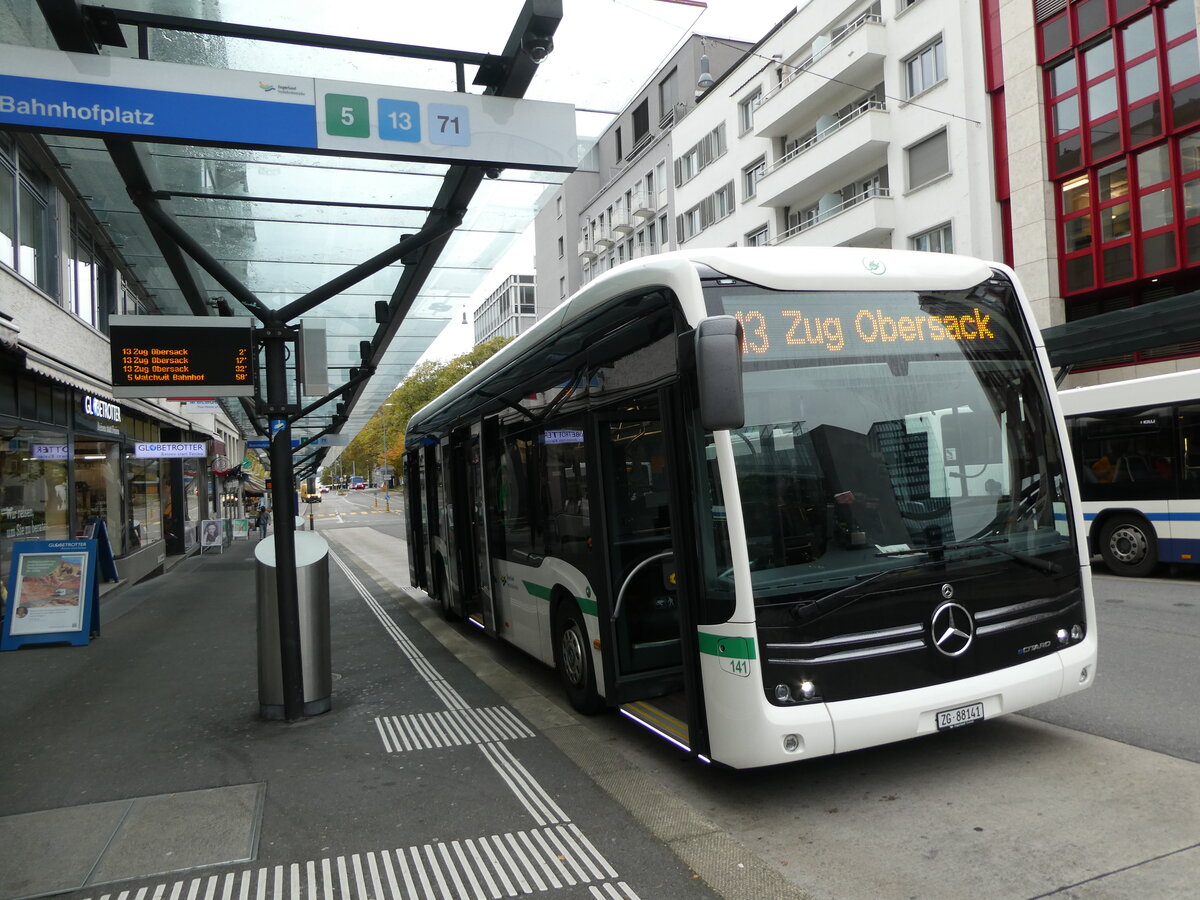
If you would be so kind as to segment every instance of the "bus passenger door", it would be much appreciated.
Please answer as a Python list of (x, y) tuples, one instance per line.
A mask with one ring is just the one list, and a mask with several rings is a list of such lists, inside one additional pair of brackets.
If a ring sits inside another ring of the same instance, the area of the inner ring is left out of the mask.
[[(602, 641), (613, 650), (605, 653), (606, 697), (625, 702), (679, 693), (683, 686), (681, 643), (680, 599), (677, 588), (675, 534), (668, 474), (671, 450), (657, 394), (649, 394), (597, 415), (596, 424), (600, 487), (603, 504), (609, 622)], [(686, 714), (680, 702), (676, 711), (686, 736)]]
[(469, 517), (463, 549), (463, 567), (472, 569), (471, 581), (473, 590), (466, 595), (464, 612), (465, 616), (491, 633), (497, 633), (493, 601), (489, 547), (485, 514), (485, 504), (481, 425), (473, 424), (464, 449), (466, 500), (465, 507)]

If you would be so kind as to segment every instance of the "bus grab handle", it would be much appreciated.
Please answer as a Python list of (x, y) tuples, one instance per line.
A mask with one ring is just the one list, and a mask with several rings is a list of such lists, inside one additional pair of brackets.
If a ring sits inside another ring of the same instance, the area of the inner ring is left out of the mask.
[(643, 568), (652, 562), (673, 555), (673, 551), (667, 550), (651, 556), (642, 561), (635, 566), (626, 577), (618, 593), (617, 600), (613, 610), (612, 617), (615, 620), (619, 615), (620, 609), (622, 605), (625, 593), (634, 576)]

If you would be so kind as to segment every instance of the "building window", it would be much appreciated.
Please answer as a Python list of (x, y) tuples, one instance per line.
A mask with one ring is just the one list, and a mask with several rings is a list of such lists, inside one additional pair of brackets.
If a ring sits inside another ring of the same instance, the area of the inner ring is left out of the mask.
[(677, 218), (677, 231), (681, 243), (691, 239), (713, 224), (729, 216), (734, 210), (734, 184), (729, 182)]
[(675, 183), (678, 187), (689, 181), (702, 170), (724, 154), (726, 150), (726, 139), (725, 124), (721, 123), (699, 142), (687, 150), (682, 156), (675, 160)]
[(745, 235), (745, 246), (752, 247), (756, 247), (767, 246), (770, 241), (768, 225), (763, 225), (762, 227)]
[(14, 268), (22, 276), (47, 293), (56, 294), (56, 250), (54, 205), (55, 193), (49, 179), (21, 152), (13, 137), (0, 134), (0, 261)]
[(766, 164), (765, 157), (761, 157), (743, 170), (743, 190), (744, 198), (748, 199), (755, 196), (757, 192), (757, 183), (766, 173)]
[(562, 299), (566, 297), (566, 276), (560, 276), (559, 281), (559, 298)]
[(754, 113), (757, 107), (761, 103), (762, 93), (761, 88), (756, 88), (751, 95), (739, 103), (739, 120), (740, 134), (744, 134), (748, 132), (753, 128), (754, 118)]
[(929, 89), (945, 79), (944, 43), (940, 37), (935, 41), (904, 61), (907, 84), (907, 96), (911, 98)]
[(556, 199), (556, 213), (558, 218), (561, 218), (563, 214), (563, 198), (559, 195)]
[(98, 249), (91, 234), (75, 219), (71, 236), (72, 249), (68, 272), (68, 289), (70, 309), (81, 319), (96, 328), (107, 329), (108, 314), (111, 310), (114, 285), (113, 279), (114, 275), (110, 262)]
[(642, 101), (633, 111), (632, 115), (634, 143), (635, 147), (649, 132), (649, 98)]
[(561, 236), (557, 238), (557, 246), (558, 258), (561, 259), (564, 257), (564, 238)]
[(910, 191), (931, 182), (949, 173), (948, 145), (947, 132), (943, 130), (911, 146), (906, 152), (908, 168), (908, 185)]
[(913, 236), (910, 240), (910, 247), (914, 250), (930, 252), (953, 253), (952, 225), (947, 223), (938, 227)]
[(673, 117), (675, 106), (678, 101), (678, 74), (677, 69), (673, 69), (659, 84), (659, 98), (661, 114), (664, 121), (669, 121), (668, 117)]

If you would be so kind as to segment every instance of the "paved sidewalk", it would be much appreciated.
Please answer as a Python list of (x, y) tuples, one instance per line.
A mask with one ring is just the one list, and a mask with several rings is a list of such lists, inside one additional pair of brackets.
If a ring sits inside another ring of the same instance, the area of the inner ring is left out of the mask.
[[(483, 682), (412, 616), (423, 612), (402, 587), (365, 568), (349, 549), (377, 531), (364, 528), (330, 531), (333, 711), (292, 724), (262, 721), (258, 715), (254, 544), (239, 541), (223, 553), (189, 557), (167, 574), (123, 591), (124, 612), (88, 648), (41, 647), (0, 654), (0, 724), (0, 900), (50, 895), (121, 900), (215, 900), (219, 898), (478, 898), (535, 894), (557, 898), (712, 898), (710, 887), (623, 809), (559, 747), (579, 733), (579, 759), (592, 759), (592, 769), (622, 770), (616, 756), (599, 762), (579, 729), (565, 728), (556, 745), (544, 730), (578, 723), (567, 711), (497, 670), (490, 679), (508, 699)], [(715, 836), (663, 798), (663, 813), (711, 844)], [(753, 880), (743, 877), (744, 897), (765, 896)], [(447, 631), (441, 638), (452, 645), (463, 636)]]

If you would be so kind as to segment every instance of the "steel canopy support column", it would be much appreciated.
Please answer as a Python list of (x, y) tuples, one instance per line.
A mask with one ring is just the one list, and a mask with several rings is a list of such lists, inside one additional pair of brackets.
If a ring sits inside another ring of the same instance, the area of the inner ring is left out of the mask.
[(272, 482), (273, 517), (275, 532), (277, 602), (285, 720), (294, 721), (302, 717), (304, 701), (298, 594), (295, 547), (295, 521), (292, 511), (294, 480), (292, 469), (291, 428), (283, 411), (288, 402), (286, 360), (287, 330), (283, 325), (276, 324), (265, 329), (262, 336), (265, 354), (268, 419), (283, 421), (283, 427), (271, 436), (270, 450)]

